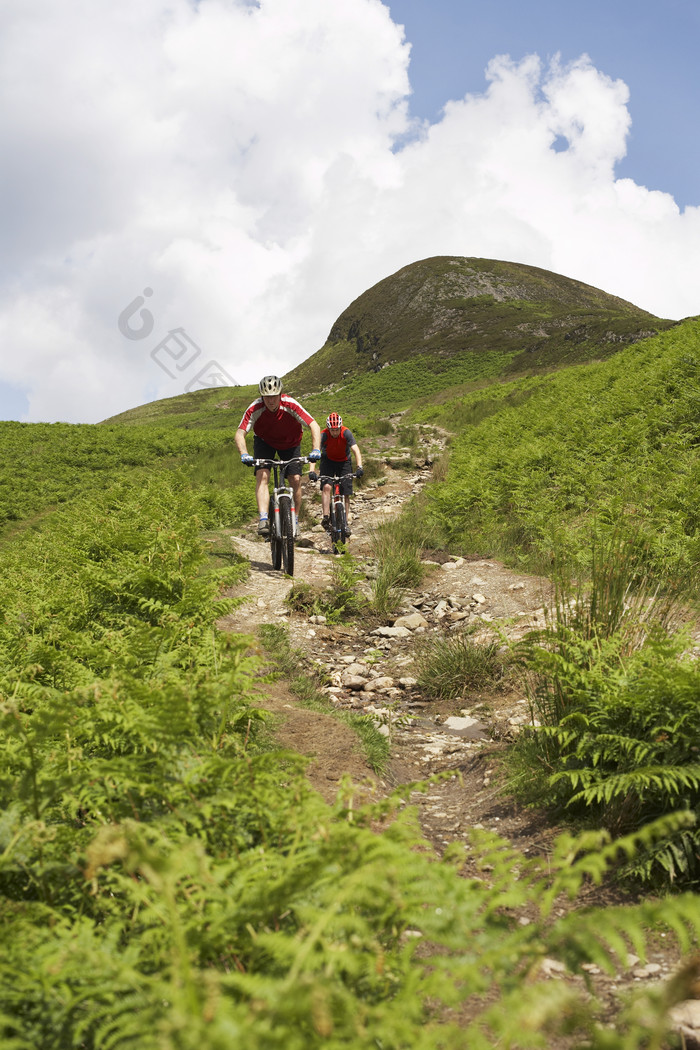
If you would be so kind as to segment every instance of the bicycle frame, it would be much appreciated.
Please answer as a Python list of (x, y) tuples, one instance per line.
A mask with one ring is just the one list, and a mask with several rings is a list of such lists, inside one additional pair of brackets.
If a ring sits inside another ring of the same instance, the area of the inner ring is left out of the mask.
[(293, 529), (293, 533), (296, 532), (296, 513), (293, 495), (293, 489), (287, 484), (282, 467), (283, 461), (266, 461), (270, 464), (273, 474), (273, 487), (270, 496), (269, 511), (270, 533), (275, 535), (278, 539), (282, 539), (282, 524), (280, 510), (284, 501), (288, 501)]

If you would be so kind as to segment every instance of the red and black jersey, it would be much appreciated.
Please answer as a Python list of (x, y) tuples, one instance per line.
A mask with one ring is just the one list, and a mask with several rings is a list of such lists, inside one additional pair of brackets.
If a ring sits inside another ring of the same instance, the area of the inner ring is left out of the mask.
[(351, 448), (356, 443), (352, 432), (347, 428), (343, 426), (340, 430), (340, 434), (336, 438), (331, 434), (328, 428), (324, 429), (321, 433), (321, 456), (335, 462), (351, 461)]
[(283, 394), (277, 411), (273, 412), (266, 408), (262, 397), (257, 398), (245, 411), (238, 428), (247, 432), (252, 428), (254, 433), (275, 449), (284, 450), (300, 444), (302, 439), (302, 426), (309, 427), (314, 418), (293, 398)]

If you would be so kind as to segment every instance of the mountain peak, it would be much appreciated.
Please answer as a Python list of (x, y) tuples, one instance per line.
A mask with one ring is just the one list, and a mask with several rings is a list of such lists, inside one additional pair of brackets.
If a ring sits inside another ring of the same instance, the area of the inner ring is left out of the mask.
[(567, 364), (606, 357), (627, 343), (639, 341), (673, 325), (626, 301), (585, 283), (536, 267), (516, 263), (468, 257), (437, 256), (409, 264), (373, 286), (352, 302), (335, 321), (323, 347), (285, 377), (286, 387), (310, 391), (420, 355), (446, 357), (490, 351), (503, 354), (505, 374), (548, 370)]

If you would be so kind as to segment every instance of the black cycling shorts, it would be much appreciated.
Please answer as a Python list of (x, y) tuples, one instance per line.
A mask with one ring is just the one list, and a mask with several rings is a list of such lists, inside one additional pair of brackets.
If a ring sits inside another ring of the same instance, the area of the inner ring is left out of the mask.
[(346, 460), (338, 462), (322, 456), (318, 470), (319, 475), (334, 478), (340, 479), (340, 490), (343, 495), (351, 496), (353, 493), (353, 474), (350, 461)]
[[(279, 458), (279, 460), (285, 462), (300, 458), (300, 444), (288, 449), (277, 449), (270, 445), (257, 435), (254, 435), (253, 446), (253, 455), (255, 459), (272, 459)], [(291, 462), (289, 466), (285, 468), (284, 473), (285, 478), (290, 474), (301, 474), (302, 463), (297, 464), (296, 470)], [(255, 472), (260, 469), (266, 469), (256, 467)]]

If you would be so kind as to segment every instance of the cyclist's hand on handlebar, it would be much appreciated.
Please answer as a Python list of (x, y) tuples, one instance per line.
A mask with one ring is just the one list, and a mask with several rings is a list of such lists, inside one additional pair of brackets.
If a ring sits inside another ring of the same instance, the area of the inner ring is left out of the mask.
[(321, 459), (321, 453), (319, 449), (312, 449), (308, 456), (308, 460), (311, 462), (315, 462)]
[(309, 471), (308, 476), (309, 479), (314, 482), (318, 481), (319, 475), (314, 471)]
[(248, 466), (253, 465), (255, 459), (250, 455), (246, 453), (241, 454), (241, 463)]
[(355, 477), (359, 479), (363, 477), (364, 473), (363, 467), (359, 466), (357, 468), (355, 472)]

